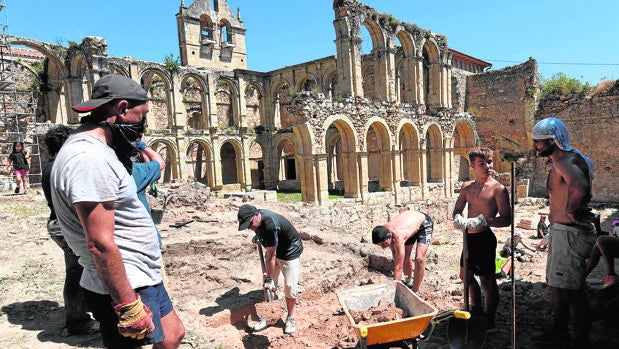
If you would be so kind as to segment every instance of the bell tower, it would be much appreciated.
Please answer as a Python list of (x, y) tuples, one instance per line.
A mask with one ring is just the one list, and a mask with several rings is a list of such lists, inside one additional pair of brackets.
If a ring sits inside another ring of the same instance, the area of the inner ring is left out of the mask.
[(179, 12), (176, 16), (181, 64), (187, 66), (227, 70), (240, 69), (247, 69), (245, 37), (245, 30), (238, 8), (236, 15), (232, 12), (226, 0), (196, 0), (187, 8), (182, 0), (181, 1)]

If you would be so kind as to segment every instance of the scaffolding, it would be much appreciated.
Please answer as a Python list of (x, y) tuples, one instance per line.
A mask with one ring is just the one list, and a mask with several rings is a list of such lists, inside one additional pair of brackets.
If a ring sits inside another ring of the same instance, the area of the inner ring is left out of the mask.
[(30, 154), (29, 164), (30, 168), (28, 179), (31, 186), (35, 186), (41, 182), (42, 167), (41, 162), (41, 150), (39, 144), (39, 133), (35, 117), (36, 105), (33, 91), (23, 86), (17, 87), (21, 82), (16, 73), (16, 66), (18, 62), (13, 55), (10, 37), (8, 33), (8, 18), (5, 0), (0, 0), (0, 24), (2, 31), (0, 35), (0, 170), (0, 191), (12, 190), (14, 186), (13, 174), (8, 159), (14, 142), (23, 142), (25, 148)]

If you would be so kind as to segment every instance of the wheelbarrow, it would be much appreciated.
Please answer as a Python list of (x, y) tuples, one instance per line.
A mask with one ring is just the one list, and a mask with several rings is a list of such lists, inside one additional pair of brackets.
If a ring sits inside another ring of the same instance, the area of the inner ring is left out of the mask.
[[(370, 346), (398, 342), (411, 343), (413, 348), (418, 348), (418, 340), (428, 340), (437, 324), (447, 319), (456, 318), (466, 320), (470, 318), (470, 313), (459, 310), (451, 310), (439, 314), (437, 309), (414, 293), (405, 285), (398, 281), (368, 285), (345, 289), (336, 292), (338, 299), (358, 338), (362, 349), (366, 349)], [(350, 311), (362, 311), (378, 305), (383, 298), (394, 302), (396, 306), (404, 311), (405, 318), (371, 324), (356, 323)], [(468, 335), (467, 331), (460, 328), (467, 323), (456, 322), (448, 327), (450, 348), (454, 349), (471, 348), (458, 345), (463, 341), (458, 337)]]

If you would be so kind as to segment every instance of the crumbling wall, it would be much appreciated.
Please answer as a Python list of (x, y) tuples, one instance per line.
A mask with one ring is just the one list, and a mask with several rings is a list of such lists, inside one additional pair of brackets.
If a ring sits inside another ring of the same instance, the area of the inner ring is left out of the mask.
[(466, 110), (476, 116), (477, 130), (483, 146), (487, 146), (494, 150), (500, 149), (502, 157), (495, 160), (495, 169), (500, 172), (506, 172), (510, 170), (510, 161), (526, 155), (531, 149), (528, 138), (535, 102), (535, 93), (537, 89), (537, 65), (533, 58), (523, 64), (503, 69), (470, 76), (467, 79)]
[[(619, 178), (618, 174), (619, 166), (619, 154), (617, 150), (619, 129), (619, 79), (613, 86), (603, 93), (591, 97), (573, 96), (560, 96), (555, 99), (542, 101), (535, 116), (535, 122), (551, 116), (558, 118), (564, 122), (570, 132), (572, 145), (585, 153), (593, 161), (595, 168), (595, 178), (593, 182), (593, 201), (600, 202), (619, 202)], [(530, 159), (526, 169), (530, 172), (526, 174), (536, 179), (531, 184), (531, 195), (538, 196), (545, 196), (547, 192), (546, 187), (546, 177), (549, 166), (546, 159)]]

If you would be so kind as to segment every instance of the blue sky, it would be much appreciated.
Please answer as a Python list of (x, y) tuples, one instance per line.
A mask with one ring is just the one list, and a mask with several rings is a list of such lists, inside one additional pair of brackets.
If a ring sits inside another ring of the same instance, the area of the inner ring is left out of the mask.
[[(602, 79), (619, 80), (619, 0), (513, 0), (507, 1), (485, 0), (365, 0), (364, 3), (382, 12), (392, 14), (395, 18), (447, 36), (449, 47), (493, 64), (492, 70), (521, 63), (532, 57), (538, 61), (539, 72), (545, 77), (550, 77), (553, 73), (562, 72), (571, 77), (595, 84)], [(80, 42), (82, 37), (92, 35), (105, 37), (108, 42), (108, 53), (112, 56), (128, 56), (147, 61), (162, 62), (168, 53), (178, 57), (178, 46), (175, 17), (181, 0), (114, 0), (100, 1), (56, 0), (5, 0), (6, 9), (0, 12), (2, 23), (8, 24), (8, 33), (54, 43)], [(335, 55), (332, 0), (303, 1), (299, 0), (228, 0), (234, 13), (239, 6), (247, 33), (248, 69), (264, 72), (328, 56)], [(188, 6), (193, 0), (185, 0)]]

